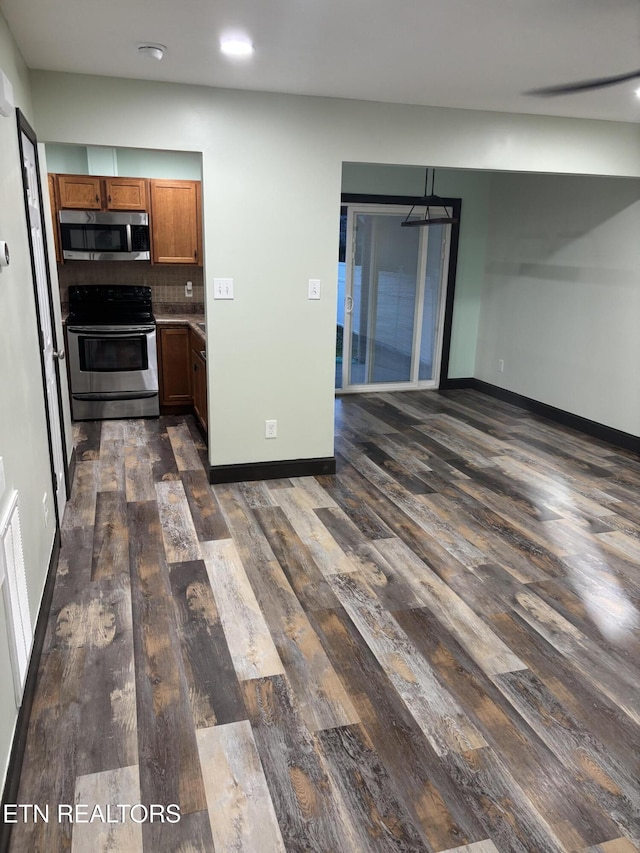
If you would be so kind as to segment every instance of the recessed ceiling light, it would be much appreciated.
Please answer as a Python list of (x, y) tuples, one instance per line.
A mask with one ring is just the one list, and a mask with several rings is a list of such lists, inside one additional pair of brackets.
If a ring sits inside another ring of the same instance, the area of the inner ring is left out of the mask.
[(640, 98), (640, 88), (639, 88), (635, 90), (635, 93), (636, 97)]
[(250, 40), (246, 38), (234, 37), (230, 37), (221, 39), (220, 48), (225, 55), (235, 57), (249, 57), (254, 51), (254, 47)]
[(138, 45), (138, 54), (149, 59), (154, 59), (160, 61), (163, 57), (166, 50), (166, 46), (158, 43), (144, 43)]

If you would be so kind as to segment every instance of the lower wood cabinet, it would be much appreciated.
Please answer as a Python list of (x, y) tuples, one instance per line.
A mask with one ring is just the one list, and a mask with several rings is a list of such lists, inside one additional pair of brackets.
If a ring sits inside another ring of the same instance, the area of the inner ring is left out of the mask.
[[(205, 431), (207, 431), (207, 391), (206, 360), (202, 357), (200, 349), (192, 349), (191, 354), (192, 378), (193, 406), (194, 412), (199, 420)], [(202, 346), (198, 340), (195, 345)]]
[(158, 359), (161, 414), (185, 413), (193, 411), (205, 431), (207, 431), (207, 383), (205, 345), (201, 337), (185, 324), (158, 325)]
[(190, 348), (189, 327), (185, 325), (158, 326), (158, 347), (160, 402), (162, 413), (176, 413), (182, 411), (189, 411), (192, 405), (192, 397), (190, 367)]

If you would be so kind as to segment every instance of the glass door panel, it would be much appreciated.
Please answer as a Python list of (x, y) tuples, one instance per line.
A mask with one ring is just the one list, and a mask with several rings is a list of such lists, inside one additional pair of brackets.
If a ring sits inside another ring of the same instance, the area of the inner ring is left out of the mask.
[(401, 226), (411, 210), (397, 205), (342, 207), (339, 270), (339, 288), (336, 387), (349, 391), (366, 391), (374, 388), (433, 387), (437, 385), (440, 367), (446, 286), (448, 276), (450, 225), (440, 224), (405, 229)]
[(406, 382), (412, 379), (412, 359), (420, 251), (420, 229), (401, 229), (400, 224), (406, 214), (357, 213), (354, 218), (354, 249), (351, 286), (351, 346), (348, 385), (357, 385)]
[(441, 303), (441, 289), (444, 255), (445, 225), (434, 225), (428, 227), (428, 241), (420, 342), (419, 370), (418, 375), (419, 381), (434, 380), (437, 358), (439, 318)]

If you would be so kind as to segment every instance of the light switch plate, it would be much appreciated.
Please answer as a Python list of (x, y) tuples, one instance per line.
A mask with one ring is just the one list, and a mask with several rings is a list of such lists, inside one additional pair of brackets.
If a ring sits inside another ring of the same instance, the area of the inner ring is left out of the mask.
[(321, 283), (319, 279), (308, 279), (308, 298), (318, 300), (320, 299), (320, 285)]
[(213, 280), (214, 284), (214, 299), (234, 299), (234, 283), (233, 278), (214, 278)]

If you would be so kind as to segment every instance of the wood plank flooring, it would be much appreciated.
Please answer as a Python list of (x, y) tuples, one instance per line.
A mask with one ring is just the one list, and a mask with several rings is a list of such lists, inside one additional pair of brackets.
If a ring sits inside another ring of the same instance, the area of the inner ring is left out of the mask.
[[(18, 801), (49, 808), (49, 821), (22, 818), (12, 827), (11, 853), (212, 853), (394, 853), (605, 853), (640, 851), (640, 462), (637, 457), (472, 391), (379, 393), (336, 400), (337, 476), (208, 486), (205, 447), (190, 416), (75, 424), (78, 465), (62, 531), (62, 551), (36, 690)], [(79, 807), (78, 820), (57, 820), (58, 803)]]

